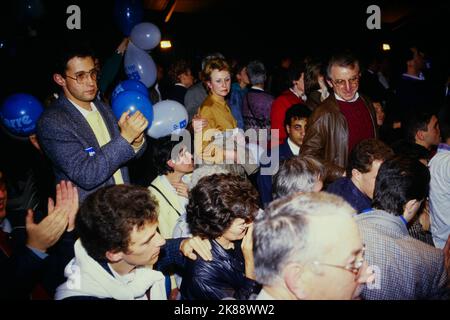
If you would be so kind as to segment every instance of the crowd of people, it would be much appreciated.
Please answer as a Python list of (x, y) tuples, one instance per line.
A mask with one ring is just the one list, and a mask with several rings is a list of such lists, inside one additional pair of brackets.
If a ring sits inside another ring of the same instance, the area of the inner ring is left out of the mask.
[[(395, 62), (404, 72), (396, 77), (390, 71), (385, 57), (373, 56), (362, 60), (348, 51), (333, 53), (326, 62), (313, 57), (284, 58), (279, 69), (271, 70), (260, 60), (240, 61), (215, 53), (204, 57), (197, 83), (189, 60), (174, 60), (167, 71), (159, 65), (157, 83), (148, 90), (153, 103), (166, 99), (178, 101), (185, 106), (189, 118), (188, 135), (175, 135), (154, 139), (145, 134), (150, 121), (140, 112), (124, 112), (117, 121), (108, 104), (115, 75), (107, 79), (99, 69), (102, 64), (88, 48), (74, 43), (61, 52), (53, 70), (53, 79), (60, 90), (41, 116), (30, 142), (34, 157), (26, 180), (3, 162), (0, 171), (0, 299), (219, 300), (355, 299), (376, 300), (415, 299), (450, 299), (450, 112), (448, 84), (431, 81), (424, 54), (418, 46), (408, 46)], [(116, 55), (123, 55), (127, 44), (125, 40)]]

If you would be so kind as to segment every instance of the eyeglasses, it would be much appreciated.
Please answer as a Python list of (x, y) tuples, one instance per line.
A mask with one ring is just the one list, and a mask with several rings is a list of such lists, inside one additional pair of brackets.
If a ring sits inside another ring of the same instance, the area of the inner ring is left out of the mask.
[(365, 250), (366, 248), (364, 244), (363, 246), (360, 255), (360, 256), (356, 258), (352, 265), (344, 266), (336, 265), (332, 264), (322, 263), (318, 261), (314, 261), (313, 264), (317, 266), (321, 265), (326, 266), (338, 268), (348, 271), (352, 272), (353, 274), (358, 275), (361, 269), (364, 264), (365, 258), (364, 259), (365, 254)]
[(75, 73), (75, 77), (70, 76), (66, 74), (65, 76), (72, 79), (77, 81), (78, 84), (83, 84), (87, 82), (89, 78), (93, 80), (94, 81), (96, 81), (99, 74), (99, 70), (97, 69), (92, 69), (91, 71), (87, 72), (80, 72), (76, 74)]
[(336, 80), (331, 80), (334, 85), (338, 87), (344, 87), (348, 80), (349, 85), (352, 86), (356, 86), (359, 82), (360, 77), (358, 76), (357, 76), (347, 80), (340, 79)]

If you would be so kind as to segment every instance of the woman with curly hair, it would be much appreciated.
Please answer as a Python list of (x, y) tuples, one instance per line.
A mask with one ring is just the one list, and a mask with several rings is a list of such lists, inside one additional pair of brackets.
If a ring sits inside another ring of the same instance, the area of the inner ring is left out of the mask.
[(260, 287), (255, 280), (252, 247), (252, 222), (258, 209), (258, 194), (249, 181), (236, 175), (224, 174), (216, 174), (202, 178), (190, 193), (190, 199), (187, 209), (187, 220), (192, 234), (211, 241), (213, 261), (207, 261), (200, 259), (187, 261), (185, 272), (181, 286), (181, 298), (187, 300), (201, 299), (216, 300), (225, 298), (248, 299), (251, 294), (256, 293)]

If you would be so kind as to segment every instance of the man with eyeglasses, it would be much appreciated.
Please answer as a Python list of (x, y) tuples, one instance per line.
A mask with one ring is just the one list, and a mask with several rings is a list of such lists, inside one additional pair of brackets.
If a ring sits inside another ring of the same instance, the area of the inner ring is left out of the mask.
[(254, 222), (253, 246), (256, 280), (264, 286), (256, 300), (295, 300), (299, 299), (314, 300), (343, 300), (356, 299), (364, 283), (368, 280), (367, 265), (364, 260), (364, 247), (356, 224), (352, 216), (355, 212), (353, 208), (341, 198), (324, 192), (296, 194), (272, 202), (266, 210), (258, 214)]
[(369, 100), (358, 93), (360, 74), (359, 62), (352, 54), (345, 52), (331, 56), (327, 70), (328, 84), (333, 88), (334, 94), (331, 95), (316, 108), (308, 122), (308, 126), (303, 143), (301, 154), (314, 156), (322, 161), (326, 166), (328, 170), (327, 182), (330, 183), (344, 175), (344, 169), (347, 165), (348, 155), (356, 144), (365, 139), (378, 138), (378, 131), (376, 113), (372, 104)]
[(102, 186), (125, 183), (129, 182), (128, 168), (124, 164), (144, 152), (146, 145), (144, 131), (148, 124), (148, 120), (138, 111), (131, 115), (125, 112), (117, 122), (109, 107), (96, 98), (98, 89), (97, 85), (98, 71), (95, 66), (93, 55), (88, 47), (72, 44), (65, 48), (57, 60), (53, 76), (53, 80), (61, 87), (62, 91), (58, 98), (42, 115), (38, 122), (37, 133), (40, 145), (52, 162), (56, 180), (71, 180), (78, 188), (81, 202), (91, 193)]

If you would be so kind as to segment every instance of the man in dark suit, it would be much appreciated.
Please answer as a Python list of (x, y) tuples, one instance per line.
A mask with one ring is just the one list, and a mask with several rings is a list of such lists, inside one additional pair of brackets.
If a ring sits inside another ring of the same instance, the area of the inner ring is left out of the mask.
[[(288, 159), (294, 156), (298, 156), (305, 134), (308, 117), (312, 114), (307, 105), (295, 104), (286, 111), (284, 123), (288, 137), (285, 142), (270, 152), (270, 158), (273, 162), (272, 155), (280, 157), (276, 160), (280, 162)], [(272, 177), (278, 169), (278, 165), (274, 166), (270, 163), (266, 164), (261, 164), (261, 167), (274, 167), (275, 169), (271, 175), (264, 174), (266, 170), (260, 170), (257, 179), (258, 188), (262, 202), (265, 206), (272, 201)]]
[(128, 112), (123, 113), (118, 123), (107, 105), (96, 99), (98, 89), (97, 84), (97, 71), (92, 53), (86, 47), (67, 48), (59, 58), (53, 76), (54, 81), (61, 87), (62, 93), (52, 106), (44, 112), (38, 122), (37, 135), (42, 148), (52, 162), (57, 182), (61, 180), (70, 180), (78, 187), (81, 202), (90, 193), (102, 186), (130, 182), (126, 163), (143, 152), (146, 146), (144, 131), (148, 124), (147, 119), (138, 111), (130, 116)]

